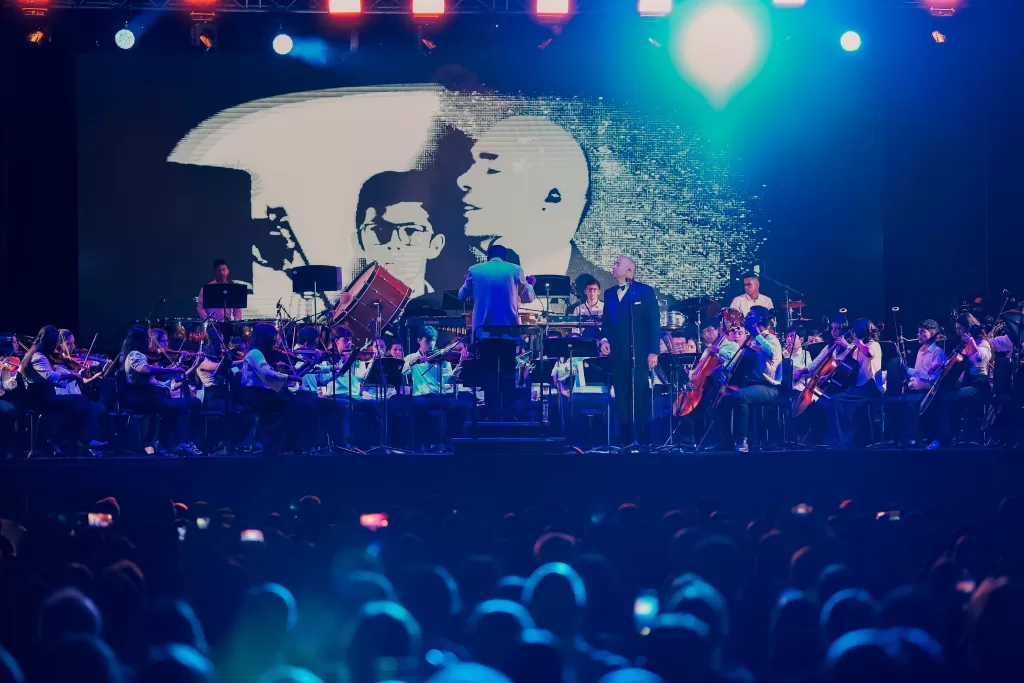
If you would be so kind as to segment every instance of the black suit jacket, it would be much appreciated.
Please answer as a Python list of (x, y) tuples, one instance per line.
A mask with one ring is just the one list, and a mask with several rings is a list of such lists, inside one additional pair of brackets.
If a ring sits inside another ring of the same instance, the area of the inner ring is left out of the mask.
[(632, 309), (633, 332), (636, 356), (644, 359), (650, 354), (658, 354), (661, 331), (660, 326), (660, 313), (655, 291), (649, 286), (640, 282), (634, 281), (620, 303), (616, 285), (605, 290), (604, 297), (605, 305), (602, 320), (602, 330), (604, 337), (608, 339), (611, 346), (611, 357), (628, 358), (630, 337), (630, 309)]

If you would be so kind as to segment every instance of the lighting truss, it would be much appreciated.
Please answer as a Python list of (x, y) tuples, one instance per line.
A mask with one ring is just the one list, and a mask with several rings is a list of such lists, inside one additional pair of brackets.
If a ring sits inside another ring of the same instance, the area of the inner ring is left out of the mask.
[[(0, 0), (1, 5), (18, 8), (77, 9), (192, 12), (307, 13), (328, 14), (328, 0)], [(536, 5), (536, 0), (446, 0), (445, 14), (534, 14)], [(637, 13), (636, 0), (572, 0), (572, 13)], [(395, 15), (412, 14), (411, 0), (362, 0), (362, 14), (388, 14)], [(880, 6), (901, 7), (915, 6), (921, 8), (920, 0), (875, 0)], [(984, 0), (973, 0), (972, 5), (982, 5)]]

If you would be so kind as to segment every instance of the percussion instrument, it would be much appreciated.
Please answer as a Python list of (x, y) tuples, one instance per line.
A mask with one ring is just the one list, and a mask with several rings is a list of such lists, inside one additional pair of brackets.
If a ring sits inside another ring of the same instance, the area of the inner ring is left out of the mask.
[(776, 308), (783, 309), (801, 309), (807, 306), (806, 302), (796, 301), (789, 301), (791, 302), (779, 304)]
[(661, 312), (661, 329), (665, 331), (679, 329), (685, 326), (686, 318), (682, 311), (670, 310)]
[(385, 327), (397, 318), (411, 297), (411, 289), (375, 261), (369, 265), (347, 288), (335, 308), (332, 318), (332, 327), (341, 326), (347, 328), (356, 340), (372, 339), (379, 335)]

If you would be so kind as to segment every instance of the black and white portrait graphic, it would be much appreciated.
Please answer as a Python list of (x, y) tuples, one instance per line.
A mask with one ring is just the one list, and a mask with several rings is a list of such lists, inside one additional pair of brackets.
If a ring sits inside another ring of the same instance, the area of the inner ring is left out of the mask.
[(665, 295), (679, 298), (723, 292), (733, 269), (751, 263), (766, 235), (756, 219), (758, 197), (751, 193), (726, 152), (667, 118), (642, 117), (600, 99), (541, 97), (453, 92), (438, 86), (395, 86), (309, 91), (252, 101), (223, 110), (199, 123), (178, 141), (165, 159), (171, 164), (232, 169), (249, 174), (251, 222), (233, 252), (251, 258), (251, 293), (246, 314), (250, 317), (272, 316), (281, 300), (293, 315), (308, 314), (313, 302), (293, 293), (288, 270), (305, 264), (341, 266), (347, 283), (368, 264), (376, 261), (411, 288), (415, 298), (458, 288), (468, 267), (482, 259), (489, 244), (500, 243), (513, 251), (529, 274), (593, 274), (607, 284), (612, 261), (623, 252), (637, 258), (639, 276)]

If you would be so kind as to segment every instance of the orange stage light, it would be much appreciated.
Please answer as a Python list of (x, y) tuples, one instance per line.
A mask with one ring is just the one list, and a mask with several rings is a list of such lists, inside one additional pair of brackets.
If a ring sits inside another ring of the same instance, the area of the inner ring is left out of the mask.
[(356, 14), (361, 13), (361, 0), (329, 0), (328, 4), (329, 14)]
[(444, 13), (445, 9), (445, 5), (444, 0), (413, 0), (412, 9), (414, 15), (440, 15)]

